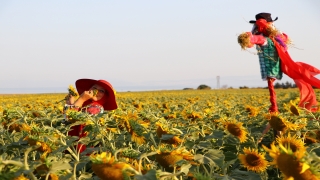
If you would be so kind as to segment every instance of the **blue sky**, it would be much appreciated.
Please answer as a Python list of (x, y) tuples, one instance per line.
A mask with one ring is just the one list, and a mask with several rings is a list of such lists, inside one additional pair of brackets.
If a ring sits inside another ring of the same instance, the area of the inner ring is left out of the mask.
[[(226, 85), (234, 87), (245, 86), (255, 87), (268, 85), (260, 77), (258, 58), (254, 54), (255, 48), (248, 51), (242, 51), (237, 43), (237, 35), (245, 31), (250, 31), (252, 26), (248, 21), (254, 20), (255, 14), (262, 12), (270, 12), (273, 18), (278, 17), (275, 26), (282, 31), (288, 34), (293, 41), (296, 48), (290, 48), (289, 52), (294, 61), (301, 61), (320, 68), (319, 54), (320, 48), (320, 0), (285, 0), (281, 1), (271, 0), (265, 3), (251, 0), (242, 1), (232, 0), (217, 1), (207, 0), (196, 1), (192, 0), (168, 0), (156, 1), (140, 0), (130, 1), (76, 0), (64, 1), (18, 0), (14, 1), (2, 0), (0, 4), (0, 93), (46, 92), (64, 92), (68, 86), (80, 78), (105, 79), (112, 83), (116, 90), (122, 91), (133, 90), (178, 89), (186, 87), (196, 88), (199, 84), (207, 84), (215, 89), (217, 82), (215, 77), (220, 76), (220, 86)], [(287, 76), (281, 82), (291, 81)]]

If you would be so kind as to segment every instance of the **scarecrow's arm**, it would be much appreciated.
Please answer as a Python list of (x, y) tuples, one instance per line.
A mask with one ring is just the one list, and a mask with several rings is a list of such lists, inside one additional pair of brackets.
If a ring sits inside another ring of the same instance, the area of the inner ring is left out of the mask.
[(263, 45), (261, 46), (267, 45), (267, 39), (262, 35), (254, 35), (250, 32), (244, 32), (238, 36), (238, 42), (240, 45), (242, 49), (250, 48), (254, 46), (252, 45)]

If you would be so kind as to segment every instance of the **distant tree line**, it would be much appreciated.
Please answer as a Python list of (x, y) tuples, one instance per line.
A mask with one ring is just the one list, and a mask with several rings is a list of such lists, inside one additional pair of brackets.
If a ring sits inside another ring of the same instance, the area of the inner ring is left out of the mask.
[(296, 84), (295, 83), (291, 83), (287, 81), (285, 83), (281, 83), (277, 82), (274, 84), (274, 88), (279, 89), (280, 88), (284, 89), (293, 88), (297, 88)]
[[(276, 82), (274, 85), (274, 88), (277, 89), (282, 89), (297, 88), (296, 84), (294, 83), (292, 83), (288, 81), (287, 81), (283, 83)], [(199, 85), (196, 89), (199, 90), (206, 90), (206, 89), (208, 90), (213, 89), (209, 86), (204, 84)], [(232, 87), (228, 87), (228, 85), (223, 85), (220, 89), (233, 89)], [(251, 89), (247, 86), (240, 86), (239, 89)], [(255, 89), (266, 89), (269, 87), (255, 87)], [(182, 90), (194, 90), (194, 88), (185, 88)]]
[[(212, 88), (210, 86), (203, 84), (202, 84), (198, 86), (197, 89), (198, 90), (209, 90)], [(183, 88), (183, 90), (195, 90), (192, 88)]]
[[(297, 88), (296, 84), (294, 83), (293, 83), (286, 81), (285, 83), (281, 83), (277, 82), (274, 84), (274, 88), (277, 89), (286, 89), (293, 88)], [(249, 87), (245, 86), (240, 86), (239, 89), (249, 89)], [(269, 87), (265, 87), (263, 88), (267, 88)]]

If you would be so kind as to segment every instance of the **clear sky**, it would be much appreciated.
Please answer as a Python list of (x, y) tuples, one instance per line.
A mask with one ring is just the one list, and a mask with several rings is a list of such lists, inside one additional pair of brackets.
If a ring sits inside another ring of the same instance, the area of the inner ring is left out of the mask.
[[(279, 18), (274, 24), (279, 29), (288, 34), (293, 41), (296, 48), (290, 48), (289, 53), (294, 60), (306, 62), (320, 69), (320, 0), (271, 0), (267, 1), (247, 0), (243, 1), (233, 0), (163, 0), (159, 1), (141, 0), (56, 0), (52, 1), (34, 0), (0, 0), (0, 93), (19, 93), (40, 91), (53, 92), (65, 92), (69, 84), (74, 84), (75, 80), (81, 78), (104, 79), (112, 83), (117, 91), (138, 90), (195, 88), (202, 83), (215, 88), (217, 84), (217, 76), (220, 76), (220, 86), (225, 85), (235, 87), (246, 85), (252, 87), (267, 86), (267, 83), (261, 80), (258, 60), (253, 47), (249, 52), (241, 50), (237, 42), (237, 35), (245, 31), (250, 31), (253, 26), (247, 22), (255, 19), (255, 14), (262, 12), (268, 12), (272, 14), (272, 18)], [(280, 82), (292, 81), (286, 77)]]

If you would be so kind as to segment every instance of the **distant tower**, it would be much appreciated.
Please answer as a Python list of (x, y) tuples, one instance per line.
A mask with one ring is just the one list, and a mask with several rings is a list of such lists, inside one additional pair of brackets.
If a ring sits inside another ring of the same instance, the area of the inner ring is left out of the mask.
[(217, 89), (220, 89), (220, 76), (217, 76)]

